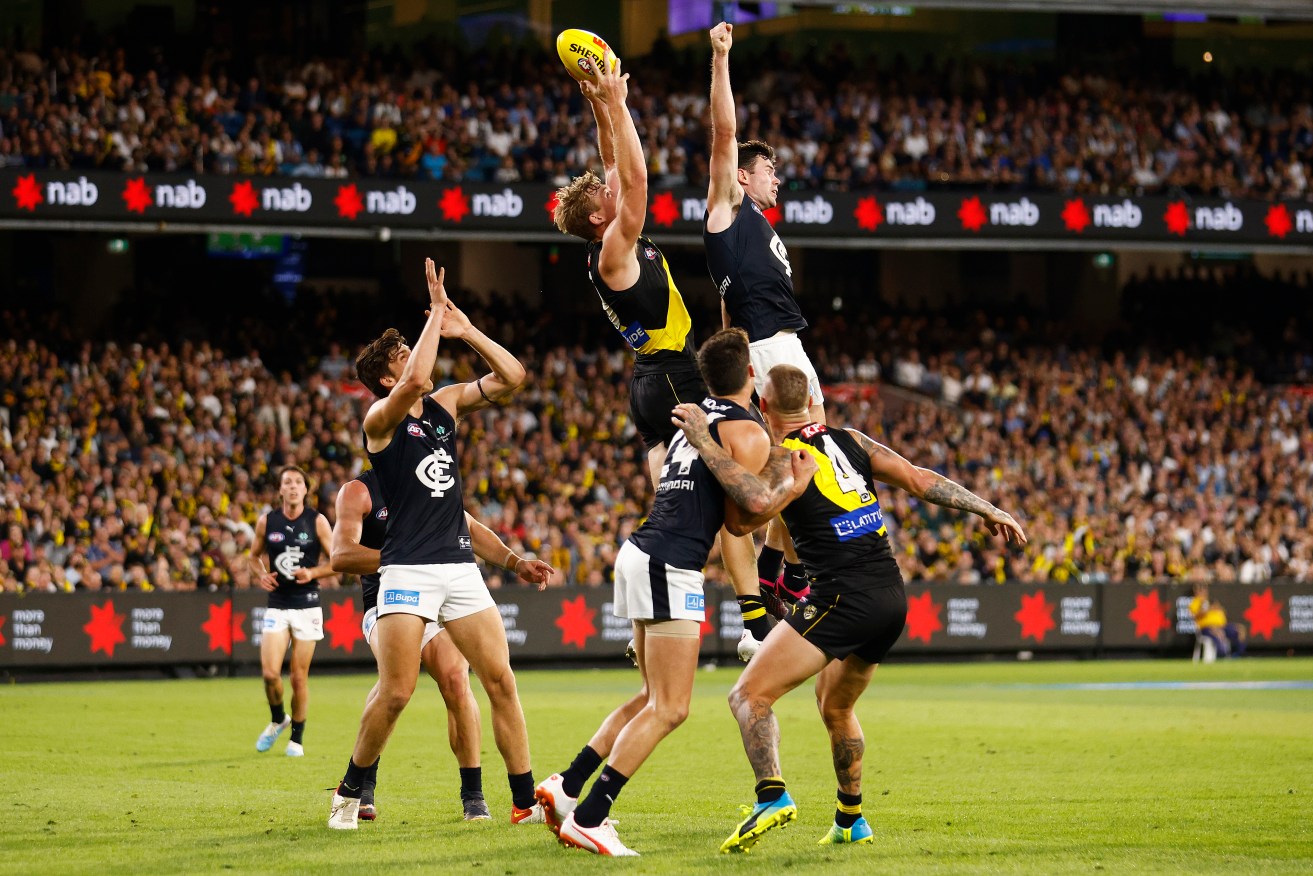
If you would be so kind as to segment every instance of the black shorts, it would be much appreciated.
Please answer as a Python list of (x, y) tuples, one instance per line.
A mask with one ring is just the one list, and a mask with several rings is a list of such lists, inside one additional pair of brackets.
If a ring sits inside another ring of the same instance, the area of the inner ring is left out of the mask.
[(855, 589), (850, 585), (839, 591), (813, 585), (812, 593), (795, 605), (785, 621), (809, 642), (833, 658), (842, 660), (851, 654), (868, 663), (881, 663), (904, 629), (907, 613), (907, 599), (901, 578), (882, 577), (868, 586)]
[(655, 373), (635, 376), (631, 382), (630, 414), (648, 450), (660, 444), (668, 445), (677, 429), (671, 422), (671, 411), (678, 403), (700, 403), (708, 394), (700, 373), (692, 371), (673, 373)]

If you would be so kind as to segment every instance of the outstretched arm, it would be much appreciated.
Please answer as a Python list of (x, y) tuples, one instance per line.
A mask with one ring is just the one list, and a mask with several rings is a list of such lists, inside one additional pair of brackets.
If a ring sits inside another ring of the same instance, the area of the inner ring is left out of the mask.
[[(726, 527), (733, 535), (744, 535), (753, 531), (777, 515), (780, 510), (803, 492), (818, 469), (816, 462), (806, 453), (788, 451), (780, 447), (771, 447), (761, 429), (751, 427), (730, 441), (733, 449), (727, 450), (710, 437), (707, 416), (698, 405), (685, 403), (677, 406), (672, 413), (672, 423), (679, 427), (724, 489), (727, 495), (742, 513), (726, 519)], [(743, 462), (758, 468), (761, 474), (754, 474)], [(721, 426), (723, 439), (726, 430), (732, 423)], [(735, 456), (744, 456), (742, 462)]]
[(512, 354), (471, 324), (467, 316), (448, 300), (446, 304), (447, 313), (442, 326), (442, 337), (464, 339), (488, 364), (492, 371), (473, 382), (447, 386), (433, 393), (431, 397), (457, 418), (508, 399), (525, 381), (526, 369)]
[(580, 87), (592, 110), (597, 130), (599, 153), (604, 171), (604, 179), (609, 177), (616, 167), (614, 130), (610, 112), (600, 93), (592, 81), (580, 81)]
[(892, 450), (856, 430), (848, 429), (849, 433), (859, 442), (869, 456), (873, 477), (884, 483), (901, 488), (917, 498), (942, 506), (972, 512), (983, 518), (992, 535), (1002, 534), (1007, 541), (1025, 545), (1028, 538), (1013, 517), (955, 482), (931, 470), (916, 466)]
[(726, 230), (733, 220), (733, 211), (742, 201), (744, 194), (737, 177), (738, 155), (736, 110), (730, 80), (728, 56), (732, 43), (732, 25), (721, 21), (709, 34), (713, 49), (710, 100), (712, 130), (710, 151), (707, 230), (714, 233)]
[(537, 584), (541, 590), (555, 570), (543, 560), (530, 560), (518, 555), (502, 541), (497, 534), (466, 512), (465, 516), (467, 525), (470, 531), (473, 550), (478, 557), (491, 564), (515, 573), (525, 583)]
[(628, 74), (620, 74), (621, 63), (616, 61), (614, 70), (610, 69), (609, 53), (604, 53), (601, 70), (596, 71), (596, 89), (602, 97), (612, 121), (614, 141), (616, 190), (612, 192), (616, 200), (615, 217), (603, 234), (601, 251), (598, 257), (598, 269), (607, 285), (614, 289), (627, 289), (638, 279), (639, 269), (634, 247), (643, 229), (647, 208), (647, 171), (641, 143), (635, 123), (626, 102)]

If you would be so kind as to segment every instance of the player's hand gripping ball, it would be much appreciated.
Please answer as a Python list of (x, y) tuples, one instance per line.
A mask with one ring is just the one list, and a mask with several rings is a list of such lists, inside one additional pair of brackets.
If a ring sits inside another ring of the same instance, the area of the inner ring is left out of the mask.
[(566, 29), (558, 35), (556, 45), (558, 56), (572, 77), (580, 81), (590, 80), (594, 79), (593, 70), (601, 67), (604, 53), (609, 57), (611, 70), (614, 70), (617, 59), (615, 53), (602, 38), (588, 31), (579, 29)]

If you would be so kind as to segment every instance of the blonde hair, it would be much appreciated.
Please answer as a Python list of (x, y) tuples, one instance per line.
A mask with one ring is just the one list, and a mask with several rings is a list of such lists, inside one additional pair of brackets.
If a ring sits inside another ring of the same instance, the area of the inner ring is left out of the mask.
[(595, 191), (604, 185), (603, 181), (589, 170), (556, 191), (557, 204), (553, 211), (553, 220), (559, 231), (590, 241), (596, 238), (596, 229), (589, 217), (597, 209), (592, 197)]
[(810, 382), (806, 374), (795, 366), (787, 364), (778, 364), (771, 368), (767, 376), (770, 387), (770, 403), (771, 409), (781, 414), (805, 413), (808, 409), (810, 398)]

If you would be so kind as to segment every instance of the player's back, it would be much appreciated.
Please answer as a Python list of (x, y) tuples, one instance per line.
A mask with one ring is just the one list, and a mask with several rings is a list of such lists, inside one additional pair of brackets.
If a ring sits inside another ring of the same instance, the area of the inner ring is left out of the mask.
[(729, 315), (731, 326), (745, 329), (751, 342), (763, 340), (785, 330), (799, 331), (808, 327), (794, 296), (787, 250), (756, 203), (745, 197), (729, 227), (720, 232), (708, 232), (704, 215), (703, 234), (709, 271)]
[[(724, 525), (725, 493), (719, 482), (681, 432), (676, 432), (667, 451), (653, 506), (646, 521), (631, 537), (635, 545), (652, 557), (676, 568), (700, 570), (705, 566), (717, 534)], [(706, 413), (712, 438), (720, 444), (719, 427), (726, 422), (749, 420), (760, 425), (759, 415), (727, 399), (709, 396), (700, 403)]]
[(876, 576), (898, 575), (867, 454), (858, 441), (844, 429), (830, 429), (824, 425), (814, 423), (788, 434), (782, 444), (786, 449), (807, 451), (818, 463), (819, 469), (805, 492), (784, 509), (782, 515), (808, 575), (817, 585), (849, 589)]
[(607, 317), (635, 353), (634, 376), (655, 373), (697, 372), (690, 315), (659, 248), (647, 238), (639, 237), (634, 248), (640, 271), (638, 281), (626, 290), (613, 290), (603, 281), (598, 265), (602, 245), (596, 241), (587, 246), (588, 275), (600, 298)]
[(382, 548), (381, 565), (419, 565), (473, 562), (473, 555), (470, 537), (465, 518), (454, 417), (430, 397), (425, 396), (420, 418), (408, 414), (395, 430), (392, 440), (383, 451), (369, 454), (388, 512), (387, 534)]

